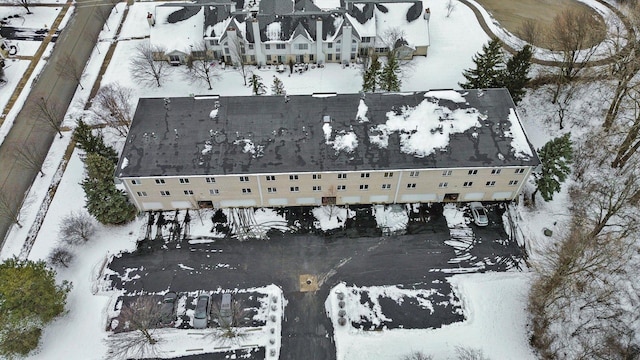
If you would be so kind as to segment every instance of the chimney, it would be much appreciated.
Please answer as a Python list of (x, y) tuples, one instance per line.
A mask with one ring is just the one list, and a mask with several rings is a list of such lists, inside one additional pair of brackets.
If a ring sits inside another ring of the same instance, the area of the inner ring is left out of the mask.
[(323, 19), (319, 15), (316, 19), (316, 56), (315, 56), (317, 65), (324, 63), (323, 40)]
[(424, 12), (424, 15), (423, 16), (425, 20), (429, 21), (430, 17), (430, 8), (426, 8)]

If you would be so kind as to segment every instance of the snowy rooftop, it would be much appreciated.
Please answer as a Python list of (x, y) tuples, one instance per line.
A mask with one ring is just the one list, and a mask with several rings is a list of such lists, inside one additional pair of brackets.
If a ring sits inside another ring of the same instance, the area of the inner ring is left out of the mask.
[(364, 101), (359, 94), (290, 96), (287, 103), (282, 96), (217, 97), (197, 98), (144, 98), (140, 99), (119, 166), (118, 177), (128, 177), (333, 171), (538, 165), (539, 161), (525, 135), (507, 90), (502, 89), (456, 91), (452, 90), (387, 94), (382, 93), (366, 94)]

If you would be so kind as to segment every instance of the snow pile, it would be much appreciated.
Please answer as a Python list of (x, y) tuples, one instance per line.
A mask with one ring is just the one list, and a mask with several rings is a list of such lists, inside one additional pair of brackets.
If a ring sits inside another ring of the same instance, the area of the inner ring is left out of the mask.
[(251, 140), (247, 139), (242, 139), (234, 141), (234, 145), (238, 145), (242, 146), (242, 152), (251, 154), (255, 159), (264, 155), (264, 146), (260, 145), (255, 145)]
[(210, 153), (211, 153), (212, 149), (213, 149), (212, 145), (210, 141), (206, 141), (204, 145), (204, 149), (200, 151), (202, 155), (206, 155)]
[(453, 228), (457, 226), (466, 226), (469, 220), (469, 219), (465, 218), (463, 211), (456, 206), (456, 204), (450, 203), (445, 205), (443, 211), (443, 215), (446, 219), (449, 228)]
[[(457, 103), (467, 103), (462, 93), (452, 90), (436, 90), (434, 91), (429, 91), (424, 94), (424, 98), (433, 98), (447, 100)], [(464, 93), (465, 96), (468, 93)]]
[(218, 110), (220, 109), (214, 109), (210, 112), (209, 116), (211, 119), (215, 119), (217, 117), (218, 113)]
[(335, 229), (339, 227), (344, 226), (345, 219), (351, 218), (355, 216), (355, 211), (345, 208), (334, 206), (323, 206), (321, 207), (317, 207), (312, 210), (312, 212), (317, 221), (314, 222), (315, 227), (324, 231)]
[(375, 205), (373, 208), (373, 212), (377, 222), (378, 228), (391, 232), (397, 232), (406, 229), (409, 220), (408, 215), (404, 208), (400, 205), (391, 205), (387, 206), (383, 205)]
[(425, 157), (433, 153), (437, 150), (446, 150), (451, 134), (462, 133), (473, 127), (480, 127), (481, 125), (478, 120), (480, 114), (477, 109), (472, 108), (452, 110), (446, 107), (438, 105), (437, 100), (426, 99), (415, 107), (404, 107), (399, 111), (391, 111), (387, 113), (387, 122), (371, 128), (370, 141), (380, 147), (384, 148), (388, 147), (388, 139), (391, 134), (397, 131), (400, 135), (400, 150), (405, 153), (412, 154), (417, 157)]
[(125, 169), (128, 165), (129, 161), (128, 158), (124, 157), (120, 167), (121, 169)]
[(333, 143), (333, 147), (337, 153), (344, 150), (349, 153), (353, 152), (358, 145), (357, 135), (353, 131), (347, 132), (341, 131), (335, 138), (332, 143)]
[(325, 123), (322, 128), (324, 133), (325, 139), (326, 144), (329, 145), (331, 144), (332, 127), (331, 126), (329, 123)]
[(513, 151), (516, 158), (528, 160), (533, 155), (523, 129), (521, 126), (516, 113), (514, 109), (510, 109), (508, 119), (511, 123), (510, 130), (505, 132), (505, 137), (512, 137), (511, 146)]
[(361, 98), (358, 108), (356, 116), (356, 120), (361, 123), (366, 122), (370, 121), (369, 120), (366, 115), (368, 110), (368, 106), (365, 103)]

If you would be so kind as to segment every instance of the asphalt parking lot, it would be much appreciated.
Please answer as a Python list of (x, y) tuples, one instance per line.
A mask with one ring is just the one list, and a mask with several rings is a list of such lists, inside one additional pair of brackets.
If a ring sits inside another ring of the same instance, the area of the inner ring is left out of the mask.
[[(156, 240), (146, 243), (138, 251), (115, 257), (107, 267), (116, 273), (110, 276), (113, 289), (123, 289), (128, 293), (156, 293), (170, 289), (177, 292), (258, 287), (273, 284), (280, 286), (288, 302), (283, 322), (281, 359), (335, 359), (335, 348), (332, 341), (332, 326), (324, 311), (324, 302), (331, 287), (340, 282), (362, 286), (390, 285), (395, 284), (425, 288), (437, 286), (439, 293), (446, 297), (453, 293), (448, 282), (443, 280), (452, 274), (464, 272), (503, 271), (516, 267), (523, 255), (521, 249), (509, 239), (503, 228), (499, 208), (490, 209), (490, 225), (482, 229), (470, 224), (462, 233), (468, 245), (461, 249), (446, 244), (459, 234), (450, 230), (444, 217), (436, 213), (409, 224), (410, 234), (395, 236), (370, 236), (366, 237), (324, 236), (313, 234), (280, 234), (269, 239), (240, 241), (231, 238), (219, 239), (209, 243), (190, 244), (186, 241), (170, 243)], [(428, 318), (417, 321), (411, 314), (411, 304), (407, 304), (408, 308), (396, 308), (393, 327), (437, 327), (462, 320), (455, 309), (441, 309)], [(317, 291), (301, 292), (301, 279), (304, 275), (313, 277), (318, 285)]]

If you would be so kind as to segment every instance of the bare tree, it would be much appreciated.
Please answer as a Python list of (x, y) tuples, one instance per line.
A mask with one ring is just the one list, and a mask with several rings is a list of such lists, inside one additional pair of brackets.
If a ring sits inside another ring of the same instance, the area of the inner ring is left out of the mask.
[(2, 188), (0, 191), (0, 217), (4, 218), (16, 224), (20, 228), (22, 228), (22, 224), (20, 222), (20, 207), (21, 203), (19, 198), (15, 192), (10, 192)]
[(471, 348), (467, 347), (462, 347), (458, 346), (454, 349), (456, 350), (457, 358), (459, 360), (488, 360), (488, 358), (484, 356), (483, 351), (480, 349)]
[(421, 352), (416, 351), (402, 357), (402, 360), (431, 360), (434, 358), (430, 355), (427, 355)]
[(23, 167), (30, 170), (34, 170), (38, 171), (41, 175), (42, 178), (45, 174), (43, 171), (44, 160), (41, 153), (37, 150), (37, 145), (33, 143), (28, 143), (23, 145), (13, 144), (10, 145), (10, 149), (12, 154), (15, 158), (16, 162)]
[(36, 3), (38, 3), (38, 1), (34, 0), (13, 0), (13, 4), (23, 7), (27, 12), (27, 14), (32, 14), (32, 12), (30, 10), (30, 6)]
[(150, 86), (153, 85), (161, 86), (163, 81), (169, 70), (167, 61), (161, 60), (156, 60), (155, 54), (164, 54), (164, 49), (157, 46), (153, 46), (146, 42), (137, 46), (132, 55), (131, 58), (130, 68), (132, 76), (139, 81)]
[(220, 76), (214, 67), (214, 59), (212, 53), (208, 50), (205, 42), (203, 42), (192, 46), (192, 50), (191, 55), (188, 59), (185, 74), (186, 78), (192, 83), (200, 82), (208, 85), (208, 89), (212, 91), (212, 82), (220, 77)]
[(160, 303), (151, 296), (139, 296), (133, 301), (123, 306), (118, 317), (119, 323), (124, 324), (121, 330), (129, 332), (119, 337), (112, 337), (112, 345), (109, 352), (112, 357), (129, 358), (133, 356), (137, 358), (148, 357), (155, 354), (155, 346), (159, 340), (153, 336), (153, 330), (157, 325), (160, 320)]
[(72, 260), (74, 255), (69, 251), (63, 247), (60, 246), (53, 249), (51, 253), (49, 254), (48, 261), (51, 265), (55, 266), (59, 266), (67, 268)]
[[(630, 159), (637, 151), (640, 147), (640, 141), (639, 137), (640, 133), (640, 93), (635, 89), (626, 88), (626, 99), (629, 99), (632, 105), (630, 113), (632, 117), (616, 128), (622, 128), (622, 133), (624, 133), (623, 139), (618, 146), (616, 156), (611, 165), (613, 168), (620, 168), (625, 166)], [(629, 126), (624, 126), (628, 123), (632, 124)]]
[(455, 9), (456, 5), (453, 1), (454, 0), (448, 0), (447, 4), (446, 5), (446, 17), (449, 18), (451, 14)]
[(82, 79), (84, 76), (84, 66), (78, 64), (74, 57), (67, 53), (66, 53), (57, 61), (55, 66), (57, 72), (60, 77), (66, 78), (73, 81), (83, 90), (85, 90), (81, 83)]
[(243, 77), (244, 85), (247, 86), (247, 78), (249, 71), (248, 67), (248, 63), (245, 54), (245, 40), (236, 34), (234, 36), (230, 36), (228, 39), (229, 54), (232, 61), (232, 65), (237, 68), (242, 77)]
[(91, 112), (93, 117), (100, 123), (114, 130), (120, 136), (126, 137), (131, 121), (133, 111), (131, 101), (132, 97), (132, 90), (117, 83), (110, 83), (100, 88), (92, 102)]
[(35, 97), (35, 99), (31, 100), (29, 104), (29, 109), (32, 115), (35, 119), (48, 125), (58, 133), (60, 138), (63, 137), (61, 124), (63, 120), (64, 112), (57, 102), (54, 101), (41, 95)]
[(540, 39), (541, 30), (538, 22), (531, 19), (526, 19), (522, 24), (516, 33), (521, 39), (529, 43), (529, 44), (536, 45)]
[(72, 212), (62, 219), (60, 227), (60, 235), (63, 241), (71, 245), (75, 245), (84, 243), (90, 240), (90, 238), (94, 235), (96, 230), (95, 223), (92, 217), (86, 213), (82, 212)]
[(583, 9), (577, 10), (571, 9), (567, 9), (555, 16), (551, 26), (546, 33), (546, 41), (551, 50), (555, 51), (559, 56), (560, 67), (558, 66), (554, 79), (556, 90), (555, 90), (552, 102), (556, 102), (563, 86), (575, 79), (586, 66), (592, 56), (596, 53), (598, 46), (593, 44), (599, 44), (601, 40), (605, 38), (605, 29), (602, 24), (589, 10)]

